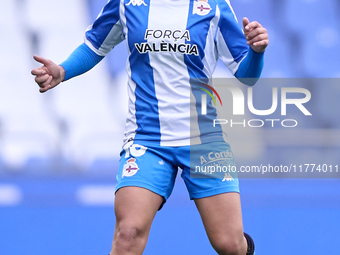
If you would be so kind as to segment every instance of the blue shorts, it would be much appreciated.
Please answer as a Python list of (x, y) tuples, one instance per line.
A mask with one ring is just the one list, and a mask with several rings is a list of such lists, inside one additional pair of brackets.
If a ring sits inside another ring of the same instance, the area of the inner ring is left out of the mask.
[(132, 144), (125, 146), (121, 153), (119, 168), (117, 176), (117, 182), (116, 191), (122, 187), (131, 186), (141, 187), (149, 190), (163, 197), (165, 202), (172, 192), (178, 168), (182, 169), (181, 176), (184, 180), (191, 199), (196, 199), (215, 195), (228, 192), (239, 192), (239, 185), (237, 176), (235, 170), (236, 168), (234, 158), (229, 144), (225, 142), (211, 142), (213, 143), (178, 147), (152, 146), (147, 147), (140, 144)]

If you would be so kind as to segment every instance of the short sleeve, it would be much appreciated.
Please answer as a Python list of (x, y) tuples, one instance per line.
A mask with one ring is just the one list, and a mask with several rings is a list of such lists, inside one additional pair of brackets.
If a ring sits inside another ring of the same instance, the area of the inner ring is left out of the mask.
[(120, 18), (120, 0), (110, 0), (104, 7), (99, 15), (92, 25), (88, 27), (88, 28), (85, 34), (85, 44), (99, 56), (105, 56), (118, 44), (125, 39), (123, 32), (121, 23)]
[(237, 20), (233, 10), (228, 0), (216, 0), (218, 4), (218, 9), (220, 13), (220, 17), (217, 30), (216, 32), (215, 41), (219, 57), (229, 69), (233, 75), (237, 72), (239, 64), (247, 54), (249, 48), (246, 41), (244, 34)]

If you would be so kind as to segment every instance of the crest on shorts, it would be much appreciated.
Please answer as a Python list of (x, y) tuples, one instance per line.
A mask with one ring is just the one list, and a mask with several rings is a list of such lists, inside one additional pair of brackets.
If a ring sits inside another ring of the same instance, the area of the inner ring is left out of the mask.
[(135, 158), (132, 158), (128, 159), (126, 163), (123, 167), (122, 179), (124, 176), (129, 177), (135, 175), (139, 169), (137, 163), (135, 162), (136, 160)]
[(199, 1), (194, 1), (193, 14), (197, 14), (201, 16), (207, 15), (212, 9), (209, 4), (208, 1), (209, 0), (197, 0)]
[(228, 181), (234, 181), (234, 180), (230, 173), (225, 173), (224, 177), (222, 181), (222, 182), (226, 181), (230, 182)]

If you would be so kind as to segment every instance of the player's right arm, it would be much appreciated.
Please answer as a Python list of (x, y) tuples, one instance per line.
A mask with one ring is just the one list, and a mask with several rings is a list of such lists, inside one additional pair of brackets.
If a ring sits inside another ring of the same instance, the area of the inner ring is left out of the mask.
[(64, 62), (59, 65), (57, 65), (50, 60), (37, 56), (33, 58), (44, 66), (33, 69), (31, 73), (35, 76), (35, 81), (40, 87), (40, 92), (43, 93), (53, 88), (62, 82), (84, 73), (90, 70), (96, 65), (118, 44), (125, 39), (122, 30), (119, 13), (120, 1), (109, 1), (104, 7), (98, 17), (93, 24), (89, 26), (85, 34), (85, 42), (75, 49), (69, 57)]
[(36, 76), (35, 79), (36, 83), (40, 86), (40, 92), (43, 93), (53, 88), (62, 82), (82, 74), (90, 70), (101, 61), (104, 57), (98, 55), (93, 51), (84, 43), (83, 43), (73, 51), (71, 55), (62, 63), (60, 65), (56, 65), (53, 61), (34, 55), (34, 59), (44, 65), (38, 68), (33, 69), (31, 73)]
[(31, 71), (31, 74), (35, 76), (35, 81), (39, 86), (40, 87), (39, 92), (43, 93), (52, 88), (56, 86), (65, 79), (65, 71), (63, 67), (59, 65), (57, 65), (53, 62), (52, 61), (36, 55), (34, 55), (34, 59), (38, 62), (44, 65)]

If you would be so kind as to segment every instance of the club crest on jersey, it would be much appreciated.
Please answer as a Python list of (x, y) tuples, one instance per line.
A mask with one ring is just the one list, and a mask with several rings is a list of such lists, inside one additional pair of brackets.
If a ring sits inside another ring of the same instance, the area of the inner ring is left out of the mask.
[(134, 158), (130, 158), (130, 160), (129, 158), (123, 168), (122, 179), (124, 176), (129, 177), (130, 177), (136, 174), (139, 169), (137, 163), (135, 161), (137, 160)]
[(130, 0), (130, 2), (125, 5), (128, 6), (132, 4), (133, 6), (137, 6), (135, 5), (140, 6), (143, 4), (144, 6), (148, 6), (147, 5), (144, 1), (145, 0)]
[(194, 1), (193, 14), (197, 14), (201, 16), (207, 15), (212, 9), (209, 4), (208, 1), (209, 0), (197, 0), (199, 1)]

